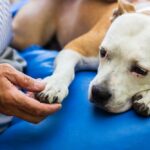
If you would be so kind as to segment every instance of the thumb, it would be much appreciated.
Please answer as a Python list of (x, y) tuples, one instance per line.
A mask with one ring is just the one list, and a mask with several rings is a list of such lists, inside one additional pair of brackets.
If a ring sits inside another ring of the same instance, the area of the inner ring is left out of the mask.
[(39, 92), (43, 90), (44, 90), (45, 86), (44, 82), (43, 82), (40, 80), (33, 79), (33, 78), (26, 75), (21, 72), (18, 71), (14, 69), (10, 71), (12, 71), (13, 72), (6, 75), (7, 77), (10, 81), (11, 82), (16, 85), (22, 88), (24, 88), (30, 91), (35, 92)]

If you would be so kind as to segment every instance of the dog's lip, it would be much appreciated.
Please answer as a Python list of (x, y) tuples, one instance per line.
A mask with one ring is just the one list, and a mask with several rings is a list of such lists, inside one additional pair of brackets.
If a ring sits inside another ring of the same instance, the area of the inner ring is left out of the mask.
[(90, 102), (96, 106), (97, 107), (101, 109), (105, 110), (109, 112), (108, 108), (105, 106), (108, 104), (101, 105), (100, 103), (96, 103), (92, 98), (90, 98)]
[[(122, 113), (130, 109), (131, 107), (130, 105), (130, 108), (126, 109), (121, 109), (111, 106), (109, 106), (109, 103), (102, 105), (100, 103), (96, 103), (92, 98), (90, 98), (90, 102), (93, 104), (95, 105), (93, 106), (97, 106), (96, 107), (101, 109), (109, 113), (114, 113), (114, 114), (118, 113)], [(131, 100), (132, 102), (132, 97), (130, 98), (129, 99), (128, 103), (132, 104)], [(123, 106), (121, 107), (120, 105), (120, 108), (125, 107)]]
[(103, 106), (98, 103), (93, 102), (95, 106), (108, 112), (112, 112), (110, 111), (109, 111), (108, 107), (105, 105), (107, 104), (103, 105)]
[(119, 113), (111, 110), (113, 109), (109, 109), (109, 107), (108, 107), (105, 105), (106, 106), (96, 105), (95, 103), (95, 106), (109, 113)]
[(116, 109), (116, 108), (111, 106), (111, 107), (107, 104), (106, 104), (103, 106), (102, 106), (98, 104), (94, 103), (96, 107), (97, 107), (109, 113), (114, 113), (114, 114), (118, 113), (122, 113), (129, 110), (130, 109), (132, 105), (131, 104), (130, 108), (126, 109)]

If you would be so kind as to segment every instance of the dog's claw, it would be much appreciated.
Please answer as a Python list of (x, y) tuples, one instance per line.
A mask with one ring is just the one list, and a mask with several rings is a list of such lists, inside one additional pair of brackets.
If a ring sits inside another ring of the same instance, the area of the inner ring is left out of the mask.
[(141, 103), (137, 101), (133, 103), (133, 107), (137, 113), (143, 116), (149, 116), (150, 114), (150, 110), (149, 106), (144, 104), (145, 103)]
[(137, 101), (143, 98), (144, 97), (140, 94), (141, 95), (134, 95), (132, 98), (133, 101)]
[(39, 93), (35, 94), (36, 99), (41, 102), (44, 103), (49, 103), (48, 100), (49, 96), (48, 95), (44, 95), (44, 93), (40, 92), (42, 93)]
[(48, 98), (49, 100), (49, 95), (46, 95), (45, 98), (45, 103), (49, 103)]
[(53, 98), (53, 103), (58, 103), (58, 96), (57, 96)]

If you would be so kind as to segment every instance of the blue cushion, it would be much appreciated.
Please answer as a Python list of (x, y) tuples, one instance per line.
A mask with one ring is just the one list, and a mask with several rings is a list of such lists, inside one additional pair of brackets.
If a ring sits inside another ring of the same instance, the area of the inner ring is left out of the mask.
[[(90, 104), (87, 98), (88, 88), (89, 83), (95, 75), (95, 72), (81, 72), (76, 74), (76, 78), (72, 84), (71, 83), (69, 96), (64, 100), (62, 109), (54, 115), (49, 117), (39, 124), (35, 125), (22, 120), (15, 119), (13, 124), (2, 134), (0, 136), (0, 148), (3, 150), (28, 150), (32, 149), (41, 150), (58, 150), (62, 149), (67, 150), (76, 150), (93, 149), (97, 150), (101, 149), (106, 150), (129, 150), (134, 149), (138, 150), (143, 149), (147, 149), (149, 146), (149, 142), (147, 142), (150, 134), (150, 122), (149, 118), (143, 118), (138, 116), (132, 111), (121, 114), (116, 115), (107, 113), (101, 110), (96, 108)], [(20, 54), (26, 59), (28, 63), (27, 74), (31, 75), (34, 77), (42, 78), (47, 75), (51, 74), (53, 70), (53, 62), (54, 58), (57, 54), (57, 51), (52, 51), (42, 50), (42, 48), (37, 46), (32, 46)]]
[[(45, 50), (41, 47), (36, 45), (33, 45), (23, 51), (21, 54), (26, 60), (27, 62), (27, 66), (28, 66), (25, 71), (26, 71), (27, 74), (35, 78), (43, 78), (49, 74), (50, 76), (52, 73), (54, 68), (53, 63), (53, 62), (55, 58), (58, 53), (57, 51), (52, 51), (51, 49), (51, 52), (46, 52), (49, 50)], [(36, 60), (38, 60), (38, 64), (37, 62)]]

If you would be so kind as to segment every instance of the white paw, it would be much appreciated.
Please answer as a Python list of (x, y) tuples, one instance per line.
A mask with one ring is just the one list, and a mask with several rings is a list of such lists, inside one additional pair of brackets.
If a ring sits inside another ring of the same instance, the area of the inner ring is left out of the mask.
[(146, 116), (150, 116), (150, 91), (148, 90), (149, 91), (144, 91), (139, 93), (134, 96), (134, 100), (133, 105), (134, 110), (141, 115)]
[(46, 88), (41, 92), (37, 94), (36, 93), (36, 97), (40, 102), (47, 103), (61, 103), (63, 100), (68, 94), (68, 86), (64, 83), (63, 79), (60, 78), (55, 76), (50, 76), (52, 77), (48, 77), (44, 79), (44, 81), (46, 84)]

